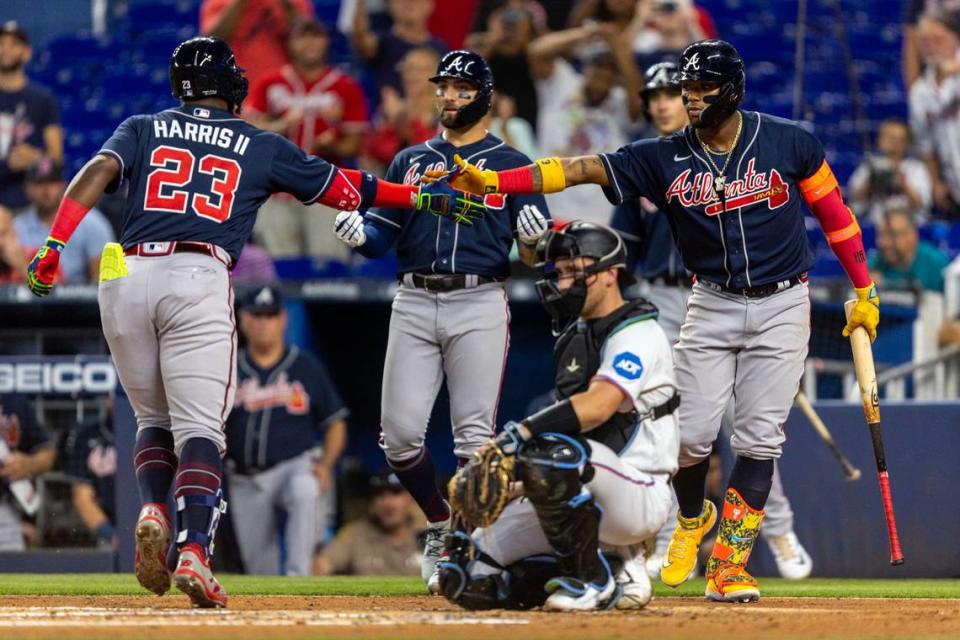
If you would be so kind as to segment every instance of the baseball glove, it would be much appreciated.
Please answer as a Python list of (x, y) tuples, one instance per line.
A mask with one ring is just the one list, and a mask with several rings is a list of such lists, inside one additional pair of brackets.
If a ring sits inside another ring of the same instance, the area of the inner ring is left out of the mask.
[(508, 500), (515, 462), (515, 456), (507, 455), (498, 444), (491, 444), (487, 449), (475, 456), (455, 474), (448, 484), (449, 501), (454, 512), (459, 513), (466, 525), (476, 527), (488, 527), (496, 521), (502, 512)]

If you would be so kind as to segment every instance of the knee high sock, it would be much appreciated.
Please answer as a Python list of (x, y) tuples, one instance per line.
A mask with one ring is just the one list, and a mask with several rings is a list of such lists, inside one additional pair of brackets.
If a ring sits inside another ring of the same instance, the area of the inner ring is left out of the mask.
[(432, 523), (448, 520), (450, 514), (449, 510), (436, 483), (436, 472), (428, 450), (424, 448), (421, 454), (412, 460), (404, 461), (396, 461), (388, 459), (388, 463), (395, 473), (400, 482), (408, 491), (423, 511), (428, 521)]
[[(214, 442), (205, 438), (189, 438), (182, 448), (176, 477), (175, 494), (177, 498), (194, 495), (205, 497), (216, 496), (220, 490), (222, 475), (222, 463), (218, 447)], [(207, 534), (213, 515), (213, 510), (210, 506), (196, 505), (188, 505), (183, 516), (182, 526), (185, 530)]]
[(710, 464), (710, 456), (690, 467), (681, 468), (674, 477), (672, 482), (679, 506), (680, 514), (687, 518), (695, 518), (701, 515), (705, 498), (705, 482)]
[(728, 486), (738, 492), (749, 507), (758, 511), (763, 510), (772, 485), (772, 479), (774, 467), (774, 460), (758, 460), (741, 456), (737, 457)]
[(178, 461), (174, 451), (174, 442), (172, 434), (169, 430), (156, 427), (151, 427), (138, 430), (134, 452), (134, 467), (142, 504), (157, 503), (165, 506), (176, 470)]

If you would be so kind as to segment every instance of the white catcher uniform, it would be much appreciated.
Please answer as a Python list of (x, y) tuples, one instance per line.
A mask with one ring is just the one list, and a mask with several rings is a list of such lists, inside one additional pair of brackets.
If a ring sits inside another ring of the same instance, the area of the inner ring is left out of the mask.
[[(585, 434), (591, 449), (590, 461), (595, 470), (594, 476), (585, 486), (603, 512), (598, 536), (603, 547), (620, 547), (638, 545), (656, 534), (668, 517), (673, 495), (669, 480), (678, 467), (679, 441), (678, 419), (676, 411), (654, 420), (650, 416), (652, 409), (670, 400), (676, 392), (672, 349), (661, 327), (653, 320), (628, 319), (612, 331), (603, 345), (601, 364), (595, 376), (616, 385), (623, 393), (624, 399), (619, 411), (624, 414), (636, 409), (640, 418), (633, 436), (619, 452), (590, 438), (590, 431)], [(473, 534), (473, 543), (503, 567), (525, 557), (553, 552), (542, 531), (532, 504), (523, 497), (508, 504), (499, 519), (489, 527), (477, 529)], [(476, 562), (470, 571), (478, 576), (494, 572), (489, 565)]]

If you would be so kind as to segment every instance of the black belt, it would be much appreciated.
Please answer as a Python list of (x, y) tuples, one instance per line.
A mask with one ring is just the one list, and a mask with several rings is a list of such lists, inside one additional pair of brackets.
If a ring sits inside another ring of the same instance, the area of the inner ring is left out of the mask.
[(427, 275), (416, 273), (410, 273), (411, 278), (400, 277), (401, 284), (406, 282), (417, 288), (421, 288), (431, 292), (447, 292), (497, 282), (503, 282), (506, 278), (494, 278), (469, 274), (433, 274)]
[(679, 408), (681, 399), (679, 394), (675, 392), (673, 396), (666, 402), (653, 408), (652, 412), (652, 420), (657, 420), (674, 412)]
[(736, 295), (740, 295), (750, 298), (764, 298), (802, 283), (806, 283), (808, 279), (806, 271), (805, 272), (780, 281), (752, 287), (740, 288), (730, 287), (716, 283), (704, 280), (696, 280), (701, 284), (713, 290)]

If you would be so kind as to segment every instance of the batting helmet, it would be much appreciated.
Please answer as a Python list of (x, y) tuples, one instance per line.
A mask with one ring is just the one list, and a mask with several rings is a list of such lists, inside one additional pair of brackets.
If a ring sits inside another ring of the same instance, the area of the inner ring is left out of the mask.
[(680, 92), (680, 83), (678, 77), (678, 65), (670, 61), (665, 61), (653, 65), (648, 68), (644, 75), (644, 85), (640, 92), (644, 105), (644, 116), (650, 121), (649, 102), (650, 96), (655, 90), (666, 89)]
[(682, 53), (679, 62), (679, 81), (693, 81), (721, 83), (720, 94), (709, 96), (704, 99), (708, 106), (701, 112), (697, 128), (710, 128), (718, 125), (735, 113), (744, 95), (745, 85), (744, 63), (736, 49), (730, 44), (721, 40), (704, 40), (689, 45)]
[(454, 50), (444, 55), (439, 64), (436, 74), (428, 79), (431, 83), (436, 83), (445, 78), (454, 78), (469, 81), (477, 87), (478, 93), (473, 101), (459, 108), (457, 115), (450, 128), (459, 129), (472, 125), (484, 117), (491, 108), (494, 85), (493, 73), (485, 59), (476, 53), (465, 50)]
[[(585, 221), (575, 221), (561, 229), (547, 231), (540, 239), (537, 246), (537, 266), (544, 268), (544, 278), (535, 283), (541, 302), (553, 320), (555, 333), (561, 331), (564, 326), (579, 316), (587, 297), (586, 277), (610, 268), (619, 268), (618, 283), (622, 289), (636, 282), (634, 276), (626, 270), (626, 248), (620, 235), (603, 225)], [(576, 275), (573, 283), (564, 292), (558, 287), (558, 274), (551, 266), (558, 260), (578, 257), (593, 258), (595, 262), (582, 268)]]
[(175, 97), (185, 101), (197, 100), (208, 97), (218, 97), (226, 101), (231, 112), (238, 113), (248, 90), (248, 81), (243, 75), (243, 70), (237, 66), (233, 51), (225, 41), (216, 37), (196, 37), (183, 42), (174, 49), (169, 70), (172, 92)]

